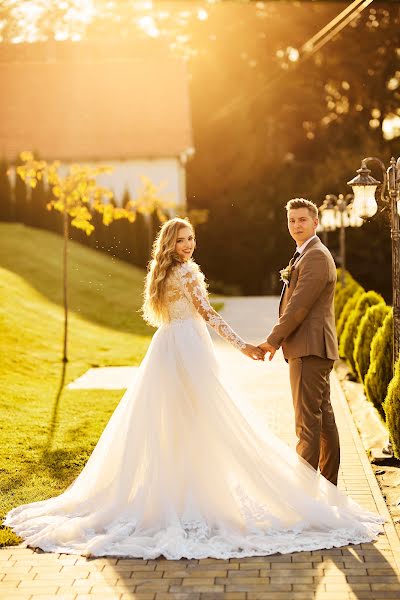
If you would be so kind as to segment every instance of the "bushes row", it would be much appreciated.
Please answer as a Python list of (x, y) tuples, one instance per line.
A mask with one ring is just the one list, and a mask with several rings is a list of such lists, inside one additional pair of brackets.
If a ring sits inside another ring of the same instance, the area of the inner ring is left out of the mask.
[(354, 378), (363, 384), (367, 399), (372, 403), (387, 426), (391, 437), (396, 456), (400, 459), (400, 366), (396, 367), (395, 375), (393, 376), (392, 360), (393, 348), (393, 309), (386, 305), (383, 297), (373, 291), (366, 292), (351, 276), (346, 274), (345, 286), (338, 282), (335, 294), (335, 311), (340, 355), (346, 362)]
[[(340, 355), (346, 357), (349, 366), (353, 375), (356, 375), (357, 371), (355, 360), (355, 355), (358, 356), (359, 348), (355, 349), (355, 343), (357, 336), (360, 323), (368, 308), (378, 304), (385, 304), (383, 297), (373, 291), (365, 292), (358, 290), (355, 296), (356, 300), (354, 307), (349, 314), (344, 324), (340, 339), (339, 351)], [(364, 345), (364, 339), (359, 339), (359, 344)], [(346, 308), (348, 304), (352, 302), (351, 298), (346, 304)]]
[(387, 395), (383, 406), (386, 417), (387, 426), (390, 433), (394, 453), (397, 458), (400, 458), (400, 357), (396, 363), (394, 375), (389, 385)]

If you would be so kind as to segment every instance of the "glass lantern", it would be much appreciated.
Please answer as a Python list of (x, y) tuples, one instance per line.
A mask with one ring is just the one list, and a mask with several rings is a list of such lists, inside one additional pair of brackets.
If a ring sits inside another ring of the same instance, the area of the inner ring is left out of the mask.
[(324, 208), (322, 212), (321, 219), (321, 224), (324, 230), (327, 231), (333, 231), (337, 228), (335, 209), (333, 208)]
[(367, 186), (354, 185), (353, 188), (354, 195), (353, 208), (354, 213), (358, 216), (362, 218), (369, 218), (375, 215), (378, 209), (377, 203), (375, 199), (375, 195), (376, 185), (365, 185)]
[(375, 199), (375, 191), (380, 182), (371, 176), (370, 175), (370, 171), (364, 162), (362, 162), (361, 168), (357, 170), (358, 175), (347, 183), (352, 187), (354, 196), (352, 212), (357, 216), (364, 219), (369, 218), (375, 215), (378, 209), (377, 203)]

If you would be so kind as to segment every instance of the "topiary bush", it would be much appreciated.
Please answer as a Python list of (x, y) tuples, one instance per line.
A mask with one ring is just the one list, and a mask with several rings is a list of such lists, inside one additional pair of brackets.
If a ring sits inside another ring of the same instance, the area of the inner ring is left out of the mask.
[(365, 314), (361, 319), (354, 345), (354, 352), (353, 357), (358, 377), (361, 382), (363, 382), (368, 370), (370, 362), (371, 343), (378, 329), (382, 326), (384, 319), (391, 310), (383, 301), (368, 308)]
[(378, 330), (372, 341), (370, 357), (370, 365), (364, 383), (365, 392), (368, 400), (375, 406), (383, 420), (385, 419), (385, 414), (382, 406), (387, 394), (388, 387), (393, 375), (392, 361), (393, 345), (393, 310), (391, 308), (382, 325)]
[(335, 320), (337, 324), (340, 320), (341, 314), (347, 302), (361, 287), (355, 280), (351, 278), (349, 282), (346, 286), (342, 287), (340, 283), (338, 287), (337, 286), (338, 291), (335, 295)]
[(344, 327), (340, 340), (340, 355), (344, 357), (353, 374), (356, 375), (356, 367), (354, 359), (354, 346), (360, 322), (369, 307), (376, 304), (383, 303), (385, 302), (382, 296), (376, 292), (372, 291), (368, 291), (360, 295), (354, 308), (348, 318)]
[[(342, 281), (342, 270), (341, 268), (337, 268), (337, 280), (335, 288), (335, 299), (338, 294), (343, 288)], [(345, 274), (344, 287), (348, 286), (350, 284), (355, 281), (351, 275), (346, 269)]]
[(389, 384), (386, 398), (383, 405), (390, 437), (392, 444), (395, 457), (400, 459), (400, 357), (396, 363), (393, 377)]
[(366, 291), (360, 286), (358, 286), (353, 295), (349, 298), (344, 307), (342, 311), (338, 322), (337, 323), (337, 333), (339, 342), (349, 316), (355, 307), (359, 298)]

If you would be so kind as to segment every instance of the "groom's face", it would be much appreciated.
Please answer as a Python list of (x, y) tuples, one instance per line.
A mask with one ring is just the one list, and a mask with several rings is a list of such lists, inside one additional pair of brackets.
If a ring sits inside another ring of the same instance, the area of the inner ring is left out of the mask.
[(290, 234), (296, 242), (298, 246), (300, 246), (315, 234), (318, 223), (318, 219), (313, 217), (310, 211), (306, 208), (298, 208), (288, 210), (288, 226)]

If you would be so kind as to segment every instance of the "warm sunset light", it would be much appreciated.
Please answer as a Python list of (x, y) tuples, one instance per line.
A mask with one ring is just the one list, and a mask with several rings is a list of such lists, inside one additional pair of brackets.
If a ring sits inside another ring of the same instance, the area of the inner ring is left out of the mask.
[(0, 0), (0, 414), (0, 597), (21, 599), (216, 600), (400, 598), (400, 65), (400, 2), (381, 0)]

